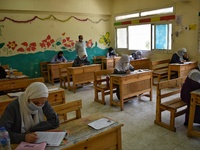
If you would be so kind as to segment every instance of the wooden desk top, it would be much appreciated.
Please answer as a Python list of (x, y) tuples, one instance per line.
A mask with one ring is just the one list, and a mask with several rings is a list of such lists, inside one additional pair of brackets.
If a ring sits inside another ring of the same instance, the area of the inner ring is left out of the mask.
[(172, 63), (168, 65), (170, 66), (183, 66), (197, 63), (197, 61), (191, 61), (187, 62), (182, 63), (184, 64), (178, 63)]
[(6, 102), (10, 102), (16, 99), (16, 97), (12, 97), (14, 98), (7, 96), (9, 95), (1, 95), (0, 98), (0, 103)]
[(102, 66), (99, 64), (90, 64), (92, 65), (87, 65), (76, 67), (68, 67), (68, 69), (74, 70), (78, 69), (91, 68), (89, 67)]
[(152, 72), (152, 70), (146, 69), (140, 69), (132, 71), (130, 74), (112, 74), (109, 76), (113, 77), (111, 76), (116, 77), (124, 77), (136, 75), (147, 73)]
[[(120, 123), (116, 122), (113, 124), (107, 127), (103, 128), (99, 130), (96, 130), (89, 126), (88, 127), (88, 123), (92, 122), (101, 118), (106, 118), (99, 114), (94, 114), (96, 115), (93, 115), (82, 118), (72, 121), (59, 125), (61, 126), (57, 129), (62, 130), (68, 130), (69, 132), (68, 140), (66, 144), (62, 146), (56, 147), (46, 147), (46, 149), (44, 150), (58, 150), (69, 147), (69, 146), (77, 144), (88, 140), (88, 139), (93, 137), (99, 134), (103, 134), (105, 132), (109, 130), (111, 130), (115, 128), (119, 128), (123, 126), (123, 124), (118, 124)], [(12, 144), (12, 148), (17, 146), (16, 144)]]
[(21, 79), (28, 79), (29, 77), (30, 76), (22, 75), (20, 76), (15, 76), (11, 78), (10, 78), (7, 76), (6, 78), (0, 79), (0, 83), (2, 81), (9, 81)]
[(191, 94), (193, 94), (200, 95), (200, 89), (198, 89), (196, 90), (191, 92)]
[(50, 63), (46, 65), (48, 66), (56, 66), (60, 64), (72, 64), (74, 62), (72, 61), (64, 63)]

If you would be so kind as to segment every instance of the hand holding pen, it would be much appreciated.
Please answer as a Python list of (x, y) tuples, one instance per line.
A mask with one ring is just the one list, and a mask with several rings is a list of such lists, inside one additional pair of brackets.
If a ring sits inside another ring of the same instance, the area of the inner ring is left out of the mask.
[(37, 139), (37, 135), (34, 131), (33, 133), (27, 133), (25, 136), (25, 141), (31, 143), (35, 142)]

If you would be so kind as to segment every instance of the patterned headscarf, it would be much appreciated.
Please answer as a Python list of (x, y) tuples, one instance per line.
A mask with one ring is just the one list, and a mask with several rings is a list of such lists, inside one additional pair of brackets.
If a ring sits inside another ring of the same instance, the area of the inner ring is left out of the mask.
[[(43, 112), (42, 107), (34, 111), (29, 108), (29, 100), (32, 99), (46, 97), (47, 99), (48, 95), (48, 89), (44, 83), (39, 82), (35, 82), (31, 84), (26, 88), (26, 89), (19, 97), (19, 102), (21, 118), (22, 122), (21, 128), (21, 132), (24, 133), (28, 131), (29, 131), (30, 128), (36, 125), (42, 121), (44, 121), (44, 116)], [(34, 117), (31, 116), (34, 115)]]

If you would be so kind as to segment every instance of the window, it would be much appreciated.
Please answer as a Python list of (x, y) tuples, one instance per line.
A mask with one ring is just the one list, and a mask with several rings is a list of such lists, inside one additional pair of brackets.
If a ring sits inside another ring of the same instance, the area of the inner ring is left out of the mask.
[(117, 48), (127, 48), (127, 28), (118, 28), (117, 31)]
[[(129, 19), (133, 19), (134, 17), (138, 17), (133, 20), (128, 20), (120, 22), (115, 22), (115, 26), (119, 26), (120, 27), (116, 27), (116, 46), (118, 49), (123, 48), (130, 50), (153, 50), (151, 49), (160, 50), (171, 50), (172, 46), (172, 23), (169, 21), (175, 19), (175, 15), (173, 14), (174, 10), (173, 6), (169, 7), (157, 9), (145, 11), (142, 11), (130, 14), (115, 17), (116, 20)], [(170, 14), (168, 15), (162, 16), (164, 15), (162, 14)], [(147, 16), (152, 16), (148, 18)]]
[(153, 49), (160, 50), (171, 50), (172, 46), (171, 44), (172, 24), (170, 23), (166, 24), (149, 24), (137, 25), (133, 25), (122, 28), (117, 28), (116, 30), (117, 36), (117, 48), (126, 48), (129, 50), (149, 50)]
[(139, 17), (139, 13), (135, 13), (133, 14), (124, 15), (120, 16), (116, 16), (115, 19), (116, 21), (121, 20), (128, 19), (132, 18)]
[(128, 49), (131, 50), (150, 50), (151, 48), (151, 25), (149, 24), (145, 24), (147, 25), (141, 25), (129, 26), (128, 29), (128, 38), (129, 36), (128, 41), (129, 41), (128, 44)]

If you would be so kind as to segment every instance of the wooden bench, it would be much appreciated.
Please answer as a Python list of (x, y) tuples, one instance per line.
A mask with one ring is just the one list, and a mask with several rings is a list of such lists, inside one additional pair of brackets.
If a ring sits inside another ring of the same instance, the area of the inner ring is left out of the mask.
[[(184, 77), (182, 77), (164, 81), (159, 82), (157, 86), (157, 92), (156, 111), (156, 115), (155, 124), (157, 124), (163, 127), (175, 132), (176, 131), (175, 124), (175, 118), (186, 113), (187, 105), (184, 101), (181, 100), (180, 96), (180, 92), (182, 84), (185, 82), (186, 76)], [(165, 111), (169, 111), (170, 113), (170, 123), (168, 124), (162, 121), (162, 112), (164, 112)], [(173, 90), (172, 88), (173, 86)], [(170, 88), (172, 89), (169, 89)]]
[(40, 62), (40, 72), (42, 77), (44, 77), (45, 83), (48, 79), (48, 72), (47, 65), (51, 63), (49, 62)]
[(163, 60), (151, 61), (150, 69), (153, 70), (153, 78), (157, 78), (157, 83), (153, 82), (153, 85), (156, 85), (159, 81), (160, 83), (160, 80), (164, 78), (168, 78), (168, 67), (170, 60), (171, 59), (167, 59)]
[[(61, 123), (67, 122), (77, 119), (81, 118), (81, 112), (82, 104), (82, 100), (76, 100), (74, 101), (73, 101), (62, 104), (54, 106), (53, 107), (54, 111), (58, 114), (60, 122)], [(75, 114), (70, 114), (74, 112), (75, 112)]]
[(3, 82), (0, 82), (0, 91), (4, 92), (5, 94), (9, 92), (17, 91), (21, 91), (25, 90), (28, 85), (34, 82), (43, 82), (44, 84), (44, 78), (42, 77), (38, 77), (40, 78), (25, 79), (12, 80), (8, 80)]

